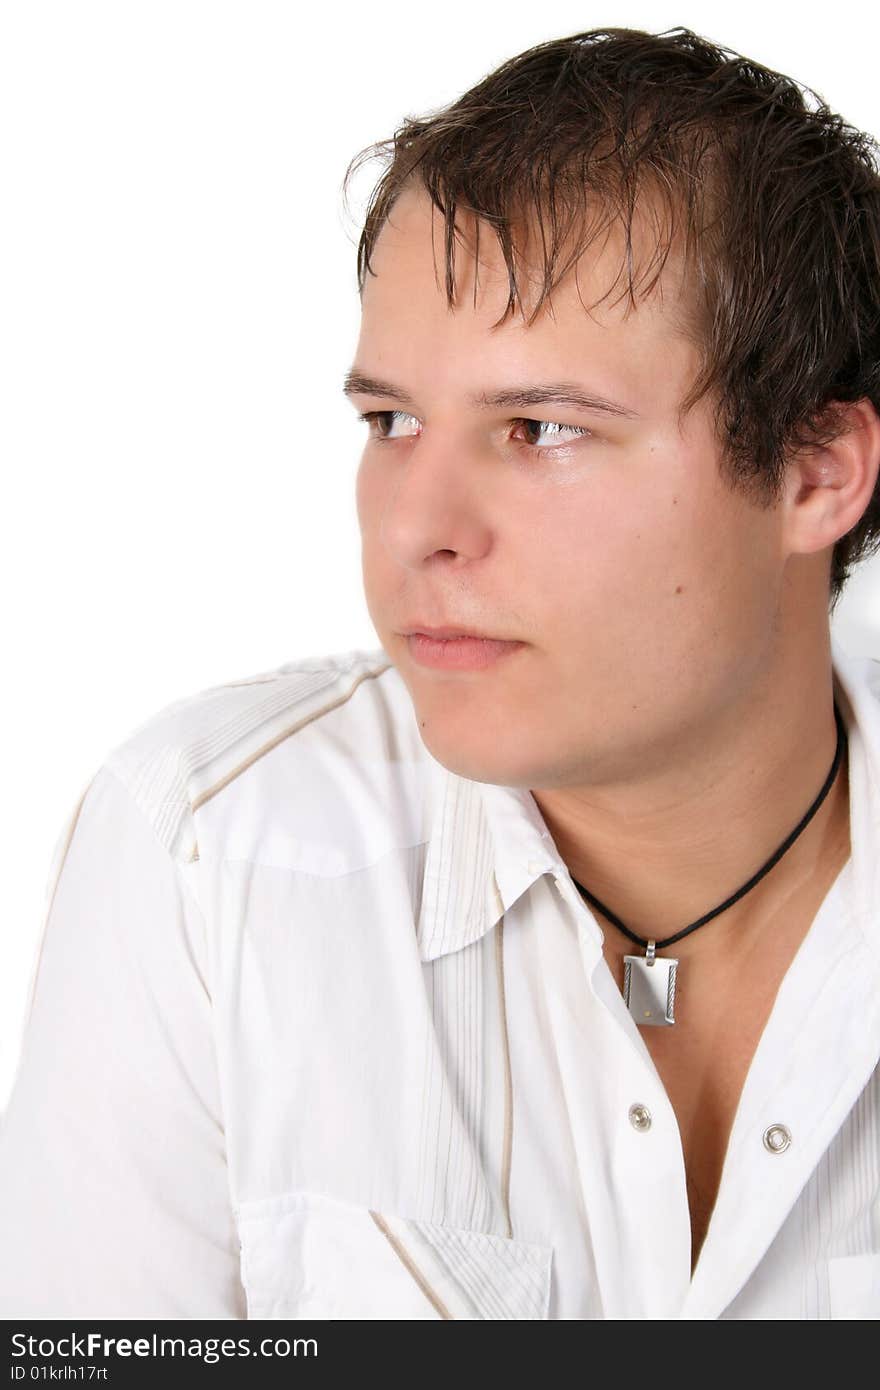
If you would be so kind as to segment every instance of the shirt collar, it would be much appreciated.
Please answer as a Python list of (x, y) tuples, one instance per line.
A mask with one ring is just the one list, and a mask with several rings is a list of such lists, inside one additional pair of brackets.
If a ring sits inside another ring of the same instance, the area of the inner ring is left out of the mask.
[(537, 878), (548, 871), (566, 871), (531, 791), (471, 781), (445, 768), (428, 755), (432, 768), (434, 803), (432, 828), (427, 850), (417, 933), (421, 960), (428, 961), (476, 941), (505, 914)]
[[(569, 876), (531, 791), (468, 780), (442, 766), (425, 750), (432, 778), (433, 808), (416, 932), (421, 960), (429, 961), (474, 942), (497, 923), (538, 878), (548, 872)], [(831, 643), (835, 692), (848, 730), (852, 896), (852, 908), (866, 933), (872, 932), (880, 951), (880, 758), (880, 661), (849, 656), (832, 634)]]

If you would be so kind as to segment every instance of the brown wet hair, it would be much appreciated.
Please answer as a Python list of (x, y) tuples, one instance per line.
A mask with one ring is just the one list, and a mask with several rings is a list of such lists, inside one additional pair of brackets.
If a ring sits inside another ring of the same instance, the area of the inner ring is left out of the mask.
[[(414, 185), (424, 188), (445, 220), (445, 290), (450, 307), (455, 305), (455, 244), (462, 236), (457, 210), (473, 218), (478, 250), (480, 223), (497, 235), (509, 277), (509, 297), (499, 324), (518, 309), (530, 323), (586, 248), (612, 226), (623, 235), (624, 294), (632, 303), (654, 288), (671, 251), (683, 258), (690, 293), (680, 301), (680, 325), (699, 349), (700, 369), (680, 408), (683, 414), (706, 396), (715, 403), (723, 475), (762, 506), (779, 499), (789, 452), (830, 443), (846, 426), (837, 407), (866, 397), (880, 412), (880, 148), (874, 138), (844, 122), (813, 89), (678, 26), (657, 35), (624, 27), (587, 31), (536, 45), (499, 66), (452, 103), (423, 117), (407, 116), (391, 138), (373, 143), (354, 157), (344, 176), (343, 195), (363, 163), (380, 156), (387, 164), (371, 195), (357, 249), (358, 288), (362, 293), (376, 240), (400, 192)], [(880, 550), (880, 487), (854, 527), (833, 546), (829, 601), (832, 611), (854, 564)], [(654, 253), (639, 277), (634, 255), (634, 222), (647, 208), (656, 231)], [(527, 311), (522, 289), (525, 243), (540, 246), (538, 290)]]

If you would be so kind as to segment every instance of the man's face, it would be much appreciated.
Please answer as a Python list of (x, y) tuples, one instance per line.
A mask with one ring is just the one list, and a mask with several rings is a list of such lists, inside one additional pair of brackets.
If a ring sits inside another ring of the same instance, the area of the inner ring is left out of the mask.
[[(354, 364), (359, 373), (397, 386), (413, 404), (374, 392), (352, 394), (357, 411), (389, 412), (370, 431), (358, 472), (357, 494), (366, 602), (379, 638), (410, 692), (425, 746), (441, 764), (472, 780), (537, 789), (637, 780), (661, 769), (742, 695), (768, 655), (782, 574), (780, 523), (775, 509), (761, 510), (721, 482), (711, 403), (703, 402), (678, 425), (677, 408), (698, 367), (696, 350), (675, 325), (677, 282), (671, 257), (658, 292), (628, 311), (622, 280), (591, 316), (585, 309), (607, 291), (621, 266), (617, 237), (590, 249), (530, 328), (519, 315), (493, 330), (507, 300), (507, 275), (495, 235), (481, 227), (478, 297), (474, 305), (474, 259), (460, 243), (456, 248), (457, 307), (446, 306), (441, 217), (422, 191), (407, 190), (380, 233), (362, 297), (362, 323)], [(466, 627), (524, 644), (482, 670), (429, 669), (415, 661), (405, 633), (421, 623)], [(470, 395), (565, 381), (621, 407), (617, 413), (547, 402), (522, 408), (474, 405)]]

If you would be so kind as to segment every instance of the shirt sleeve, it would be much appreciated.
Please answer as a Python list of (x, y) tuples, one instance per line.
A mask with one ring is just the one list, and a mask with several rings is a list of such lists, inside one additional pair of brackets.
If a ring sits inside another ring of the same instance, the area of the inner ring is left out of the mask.
[(63, 860), (45, 922), (15, 1082), (0, 1127), (0, 1318), (246, 1319), (246, 1297), (240, 1283), (239, 1240), (231, 1205), (208, 979), (205, 921), (183, 874), (118, 776), (104, 764), (87, 787)]

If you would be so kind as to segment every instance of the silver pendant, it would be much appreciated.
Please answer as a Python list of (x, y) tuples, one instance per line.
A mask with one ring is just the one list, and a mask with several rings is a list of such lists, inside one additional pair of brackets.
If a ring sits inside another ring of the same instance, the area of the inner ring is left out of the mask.
[(669, 958), (656, 958), (655, 953), (655, 940), (650, 940), (644, 957), (624, 955), (624, 979), (623, 996), (629, 1011), (639, 1025), (661, 1025), (674, 1023), (674, 1005), (676, 974), (678, 960)]

